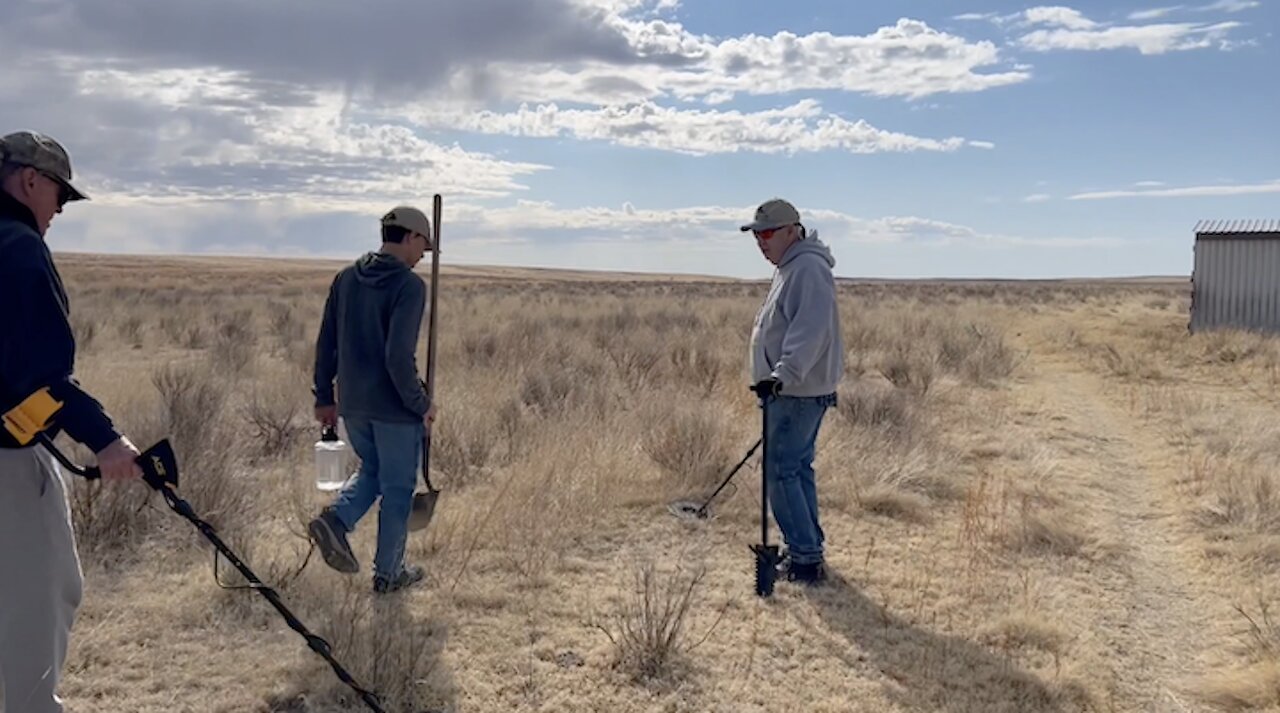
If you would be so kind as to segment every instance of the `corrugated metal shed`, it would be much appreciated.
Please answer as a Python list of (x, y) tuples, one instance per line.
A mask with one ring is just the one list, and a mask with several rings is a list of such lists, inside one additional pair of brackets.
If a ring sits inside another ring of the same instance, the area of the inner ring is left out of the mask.
[(1192, 281), (1193, 285), (1190, 328), (1193, 332), (1217, 328), (1233, 328), (1267, 332), (1280, 332), (1280, 220), (1217, 220), (1197, 222)]
[(1203, 220), (1196, 224), (1195, 231), (1198, 236), (1241, 236), (1250, 235), (1273, 234), (1280, 237), (1280, 220)]

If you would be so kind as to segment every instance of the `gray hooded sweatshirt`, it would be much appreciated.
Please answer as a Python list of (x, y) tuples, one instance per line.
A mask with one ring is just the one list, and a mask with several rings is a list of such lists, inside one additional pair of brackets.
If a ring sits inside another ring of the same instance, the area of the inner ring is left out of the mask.
[(751, 337), (750, 356), (752, 383), (771, 378), (782, 381), (782, 395), (806, 397), (821, 396), (835, 393), (843, 372), (843, 350), (832, 269), (835, 261), (828, 247), (817, 239), (817, 231), (809, 231), (808, 237), (793, 244), (784, 255), (775, 272), (770, 290), (756, 318)]
[(334, 380), (337, 380), (339, 413), (346, 418), (356, 417), (395, 422), (420, 422), (431, 404), (417, 373), (415, 351), (425, 306), (426, 284), (401, 260), (387, 253), (369, 252), (339, 273), (332, 283), (316, 345), (315, 384), (316, 406), (335, 404)]

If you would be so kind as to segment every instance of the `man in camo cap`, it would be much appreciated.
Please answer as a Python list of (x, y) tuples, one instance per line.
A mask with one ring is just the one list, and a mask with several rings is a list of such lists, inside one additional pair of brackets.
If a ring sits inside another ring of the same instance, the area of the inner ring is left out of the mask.
[[(140, 479), (142, 473), (135, 460), (139, 450), (117, 430), (107, 412), (74, 379), (75, 340), (68, 319), (68, 299), (44, 238), (53, 219), (68, 202), (87, 199), (73, 183), (69, 156), (58, 142), (42, 134), (21, 130), (0, 139), (0, 415), (9, 411), (43, 388), (61, 405), (46, 433), (51, 439), (61, 432), (94, 452), (104, 480)], [(31, 441), (24, 445), (5, 428), (0, 428), (0, 712), (59, 713), (64, 709), (56, 693), (75, 616), (82, 594), (82, 579), (63, 475), (51, 454)]]

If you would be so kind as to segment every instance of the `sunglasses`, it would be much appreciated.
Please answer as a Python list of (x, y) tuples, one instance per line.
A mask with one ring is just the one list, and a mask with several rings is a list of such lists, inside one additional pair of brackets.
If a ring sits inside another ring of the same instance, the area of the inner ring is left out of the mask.
[(70, 201), (71, 196), (71, 192), (67, 185), (55, 176), (45, 171), (37, 171), (43, 176), (55, 183), (58, 187), (58, 204), (59, 208), (63, 207), (66, 203)]
[(758, 239), (767, 241), (772, 239), (777, 232), (791, 226), (782, 226), (763, 230), (757, 230), (753, 231), (754, 234)]

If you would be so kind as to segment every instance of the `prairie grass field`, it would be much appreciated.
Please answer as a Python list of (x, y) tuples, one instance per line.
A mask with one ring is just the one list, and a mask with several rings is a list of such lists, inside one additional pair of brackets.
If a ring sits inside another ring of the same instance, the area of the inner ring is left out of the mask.
[[(315, 330), (337, 262), (218, 258), (134, 258), (70, 255), (57, 258), (71, 297), (80, 378), (141, 447), (168, 436), (178, 452), (184, 496), (392, 711), (431, 711), (1280, 711), (1280, 422), (1280, 345), (1268, 337), (1234, 332), (1188, 335), (1186, 282), (847, 282), (839, 290), (847, 373), (818, 440), (817, 471), (831, 582), (811, 591), (781, 581), (771, 600), (753, 596), (751, 543), (759, 540), (759, 459), (751, 459), (701, 523), (677, 520), (666, 509), (673, 500), (704, 498), (759, 437), (760, 412), (747, 388), (747, 338), (768, 283), (682, 277), (444, 267), (439, 288), (438, 415), (431, 461), (443, 497), (430, 529), (411, 534), (408, 558), (427, 568), (426, 585), (376, 600), (370, 591), (376, 508), (352, 535), (362, 574), (342, 576), (307, 554), (305, 523), (329, 498), (313, 486), (311, 371)], [(212, 548), (142, 484), (106, 486), (75, 481), (71, 502), (87, 585), (61, 690), (72, 711), (328, 712), (364, 709), (257, 594), (215, 584)]]

